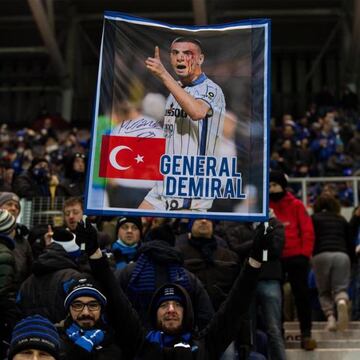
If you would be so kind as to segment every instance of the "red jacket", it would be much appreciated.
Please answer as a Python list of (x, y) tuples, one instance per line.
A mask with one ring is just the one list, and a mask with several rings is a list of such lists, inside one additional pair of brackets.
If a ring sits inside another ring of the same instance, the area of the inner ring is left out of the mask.
[(281, 200), (276, 202), (270, 200), (270, 206), (274, 211), (277, 218), (282, 222), (285, 227), (285, 242), (282, 254), (283, 258), (299, 255), (303, 255), (310, 258), (312, 254), (314, 243), (314, 231), (311, 218), (308, 214), (305, 207), (301, 201), (288, 192), (285, 195)]

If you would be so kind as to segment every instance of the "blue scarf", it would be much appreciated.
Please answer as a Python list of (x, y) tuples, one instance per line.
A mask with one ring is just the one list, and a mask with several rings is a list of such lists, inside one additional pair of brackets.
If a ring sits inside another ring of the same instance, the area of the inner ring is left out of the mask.
[(190, 348), (192, 352), (196, 350), (198, 346), (191, 346), (190, 343), (191, 337), (191, 333), (184, 333), (180, 335), (167, 335), (162, 332), (163, 331), (156, 330), (152, 330), (147, 334), (146, 339), (150, 342), (159, 344), (160, 348), (162, 349), (165, 347), (176, 347), (177, 344), (186, 345), (183, 347), (187, 347), (186, 344)]
[(125, 267), (128, 263), (135, 259), (136, 253), (137, 255), (138, 244), (131, 245), (127, 245), (120, 239), (119, 239), (115, 242), (114, 242), (111, 249), (114, 254), (118, 252), (126, 258), (126, 260), (117, 260), (116, 263), (116, 269), (121, 269)]
[[(141, 254), (137, 260), (136, 265), (132, 273), (129, 283), (129, 288), (136, 292), (153, 292), (156, 290), (155, 275), (155, 266), (153, 261), (145, 254)], [(178, 284), (188, 290), (190, 289), (190, 282), (188, 277), (183, 267), (178, 264), (171, 264), (167, 265), (168, 277), (169, 282)]]
[(101, 344), (104, 339), (105, 334), (103, 330), (97, 329), (84, 330), (75, 323), (73, 323), (66, 329), (66, 333), (69, 339), (77, 345), (82, 348), (89, 352), (91, 352), (95, 346), (95, 348)]

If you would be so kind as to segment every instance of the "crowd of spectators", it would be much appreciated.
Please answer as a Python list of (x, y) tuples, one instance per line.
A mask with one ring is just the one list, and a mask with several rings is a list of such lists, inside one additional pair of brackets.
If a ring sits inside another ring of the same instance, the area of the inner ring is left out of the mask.
[[(360, 252), (360, 210), (355, 208), (350, 223), (340, 215), (340, 205), (353, 205), (354, 198), (348, 183), (320, 187), (317, 183), (310, 190), (315, 213), (311, 216), (298, 198), (299, 189), (288, 182), (288, 177), (339, 176), (359, 176), (360, 170), (360, 121), (352, 94), (344, 98), (340, 106), (336, 106), (331, 97), (322, 94), (303, 117), (297, 119), (285, 113), (280, 122), (271, 122), (270, 231), (254, 224), (222, 221), (153, 218), (89, 216), (84, 223), (83, 201), (90, 136), (89, 130), (66, 127), (58, 130), (50, 117), (44, 118), (37, 130), (30, 128), (14, 129), (5, 124), (0, 127), (0, 338), (1, 344), (0, 359), (24, 359), (18, 355), (42, 354), (49, 359), (156, 359), (160, 358), (203, 359), (286, 359), (282, 324), (286, 317), (284, 310), (287, 295), (283, 290), (284, 283), (289, 281), (294, 295), (302, 349), (311, 351), (317, 347), (311, 332), (312, 320), (323, 320), (327, 331), (345, 331), (350, 319), (360, 320), (360, 272), (357, 257)], [(55, 223), (36, 224), (30, 228), (17, 222), (21, 209), (20, 198), (45, 198), (64, 197), (61, 226)], [(262, 265), (262, 252), (266, 246), (268, 261)], [(311, 291), (310, 279), (315, 279), (315, 291)]]

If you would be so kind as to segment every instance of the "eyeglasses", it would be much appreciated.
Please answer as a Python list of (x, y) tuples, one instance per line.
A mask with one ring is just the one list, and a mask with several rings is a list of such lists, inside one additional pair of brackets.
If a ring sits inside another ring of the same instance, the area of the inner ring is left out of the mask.
[(89, 309), (87, 310), (91, 311), (91, 312), (100, 310), (101, 306), (99, 302), (95, 301), (91, 301), (87, 303), (85, 303), (78, 301), (74, 301), (70, 306), (74, 311), (79, 312), (83, 311), (83, 310), (85, 306)]
[(80, 158), (85, 159), (86, 158), (85, 154), (81, 153), (75, 153), (75, 158)]

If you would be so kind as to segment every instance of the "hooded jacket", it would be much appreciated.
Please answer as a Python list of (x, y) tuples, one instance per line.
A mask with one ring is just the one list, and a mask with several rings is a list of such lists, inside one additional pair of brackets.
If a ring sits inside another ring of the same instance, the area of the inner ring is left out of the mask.
[[(156, 240), (143, 244), (139, 250), (140, 261), (145, 258), (154, 265), (155, 273), (155, 277), (153, 286), (145, 288), (142, 290), (135, 286), (137, 281), (138, 277), (145, 277), (141, 268), (137, 277), (136, 272), (140, 264), (138, 263), (132, 263), (120, 271), (116, 271), (115, 274), (120, 285), (129, 298), (133, 306), (137, 311), (142, 321), (147, 326), (151, 324), (148, 317), (149, 313), (149, 306), (155, 291), (164, 284), (170, 282), (174, 282), (178, 284), (188, 284), (186, 289), (190, 296), (196, 310), (195, 322), (195, 326), (200, 329), (204, 328), (212, 318), (214, 310), (209, 297), (204, 287), (198, 278), (193, 274), (184, 268), (184, 262), (182, 254), (164, 241)], [(175, 269), (175, 278), (171, 280), (171, 273), (170, 269)]]
[(36, 314), (46, 317), (55, 324), (64, 319), (66, 315), (64, 308), (64, 302), (66, 291), (66, 283), (71, 280), (81, 278), (81, 274), (77, 262), (72, 258), (68, 254), (61, 245), (55, 243), (51, 243), (38, 258), (33, 265), (32, 274), (22, 285), (19, 292), (17, 302), (25, 316)]
[(314, 230), (311, 218), (308, 214), (305, 207), (301, 201), (288, 192), (286, 192), (284, 197), (278, 201), (270, 201), (269, 205), (274, 211), (277, 218), (285, 226), (285, 242), (282, 254), (282, 258), (287, 258), (302, 255), (308, 258), (310, 258), (312, 254), (314, 245)]
[[(190, 338), (186, 344), (179, 344), (162, 348), (158, 343), (150, 341), (147, 337), (148, 333), (139, 319), (136, 312), (117, 283), (105, 257), (90, 261), (91, 268), (94, 276), (103, 285), (103, 289), (108, 300), (108, 310), (112, 315), (110, 319), (116, 332), (115, 338), (122, 349), (126, 354), (127, 358), (142, 360), (176, 359), (183, 360), (218, 360), (224, 351), (235, 338), (239, 330), (240, 319), (248, 310), (254, 294), (260, 269), (256, 269), (246, 264), (234, 284), (226, 300), (207, 326), (201, 332), (197, 333), (190, 331)], [(185, 320), (184, 331), (190, 330), (191, 322), (190, 302), (185, 308)], [(154, 312), (156, 307), (152, 304), (150, 307)]]

